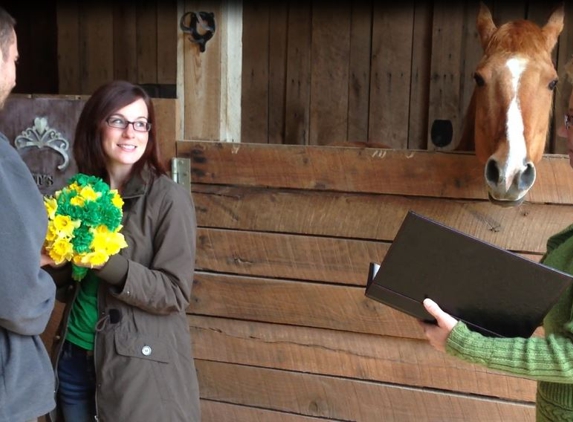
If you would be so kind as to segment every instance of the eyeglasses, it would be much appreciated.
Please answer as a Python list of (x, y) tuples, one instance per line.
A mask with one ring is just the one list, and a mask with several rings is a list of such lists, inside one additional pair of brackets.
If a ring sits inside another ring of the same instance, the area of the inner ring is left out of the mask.
[(564, 118), (564, 122), (566, 130), (569, 131), (571, 128), (573, 124), (573, 116), (569, 115), (570, 114), (565, 114)]
[(140, 132), (148, 132), (151, 128), (151, 123), (144, 120), (140, 120), (132, 122), (118, 116), (110, 116), (106, 121), (109, 126), (115, 128), (121, 129), (125, 129), (131, 124), (134, 130)]

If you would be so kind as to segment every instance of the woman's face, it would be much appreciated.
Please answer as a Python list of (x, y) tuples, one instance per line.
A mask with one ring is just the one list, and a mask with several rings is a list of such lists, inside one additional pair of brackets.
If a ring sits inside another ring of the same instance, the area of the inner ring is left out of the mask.
[(133, 165), (141, 158), (146, 149), (149, 135), (148, 128), (148, 111), (147, 106), (143, 99), (138, 99), (132, 103), (118, 110), (109, 117), (103, 133), (103, 149), (106, 156), (108, 170), (121, 168), (125, 171), (129, 171)]

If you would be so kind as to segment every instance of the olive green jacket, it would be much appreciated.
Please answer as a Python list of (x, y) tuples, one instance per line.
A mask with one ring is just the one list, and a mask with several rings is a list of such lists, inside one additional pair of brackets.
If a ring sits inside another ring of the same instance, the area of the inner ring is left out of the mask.
[[(96, 328), (94, 351), (97, 386), (96, 399), (98, 421), (103, 422), (179, 422), (200, 422), (198, 382), (192, 354), (192, 346), (186, 312), (190, 301), (195, 259), (196, 231), (195, 209), (191, 194), (166, 176), (155, 178), (147, 175), (129, 181), (122, 194), (124, 203), (123, 233), (128, 244), (119, 254), (111, 257), (101, 270), (95, 272), (100, 279), (98, 294), (98, 307), (100, 318)], [(66, 293), (58, 299), (68, 300), (62, 323), (54, 343), (53, 362), (56, 368), (62, 342), (65, 337), (69, 313), (77, 293), (78, 282), (71, 280), (69, 269), (60, 269), (54, 277)], [(56, 411), (51, 418), (57, 420)]]

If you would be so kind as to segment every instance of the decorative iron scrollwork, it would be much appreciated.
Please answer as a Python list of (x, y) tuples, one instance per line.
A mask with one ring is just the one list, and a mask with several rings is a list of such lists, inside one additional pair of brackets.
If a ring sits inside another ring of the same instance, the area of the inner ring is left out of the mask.
[[(180, 20), (180, 28), (182, 31), (191, 35), (189, 38), (190, 41), (199, 45), (200, 52), (205, 52), (206, 44), (213, 36), (216, 30), (215, 15), (211, 12), (198, 11), (200, 12), (188, 12), (183, 15)], [(185, 23), (187, 16), (190, 16), (190, 23), (187, 27)]]
[(15, 146), (18, 150), (30, 147), (36, 147), (40, 149), (47, 147), (52, 149), (62, 155), (64, 162), (58, 166), (58, 170), (64, 171), (69, 166), (69, 155), (68, 157), (69, 144), (68, 140), (63, 137), (61, 133), (48, 126), (47, 118), (43, 117), (36, 117), (34, 120), (34, 126), (26, 129), (18, 136), (14, 140)]

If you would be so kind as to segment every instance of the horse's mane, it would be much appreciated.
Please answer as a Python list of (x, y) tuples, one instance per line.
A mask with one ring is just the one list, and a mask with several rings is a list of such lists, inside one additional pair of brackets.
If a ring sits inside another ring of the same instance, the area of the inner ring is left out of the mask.
[(518, 20), (506, 23), (499, 27), (498, 31), (493, 34), (490, 38), (486, 50), (505, 51), (516, 53), (521, 52), (531, 54), (544, 54), (546, 51), (546, 41), (542, 30), (538, 25), (526, 20)]

